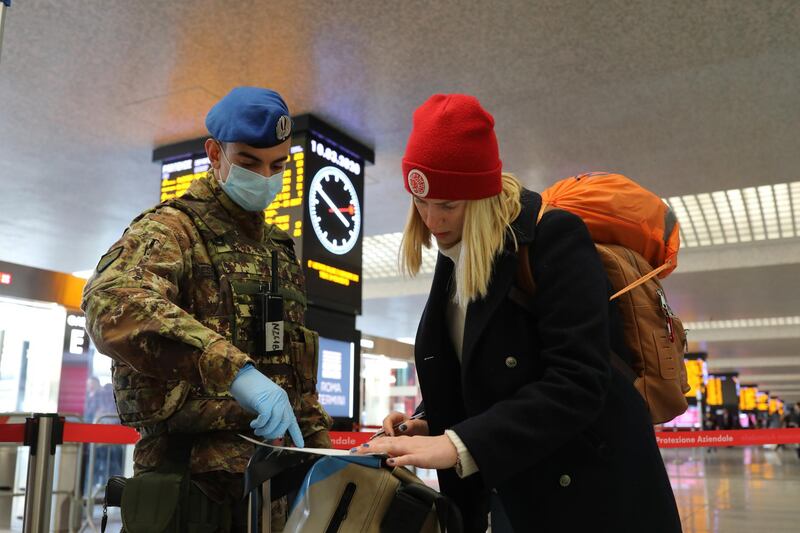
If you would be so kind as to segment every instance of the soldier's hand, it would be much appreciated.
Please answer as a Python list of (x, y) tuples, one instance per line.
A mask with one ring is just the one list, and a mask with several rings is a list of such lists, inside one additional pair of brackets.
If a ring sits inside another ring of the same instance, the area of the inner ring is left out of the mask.
[(239, 372), (231, 385), (230, 392), (240, 405), (258, 415), (250, 424), (257, 435), (267, 440), (272, 440), (283, 437), (288, 432), (297, 447), (303, 447), (304, 443), (302, 435), (287, 394), (282, 388), (260, 372), (252, 365), (245, 365)]

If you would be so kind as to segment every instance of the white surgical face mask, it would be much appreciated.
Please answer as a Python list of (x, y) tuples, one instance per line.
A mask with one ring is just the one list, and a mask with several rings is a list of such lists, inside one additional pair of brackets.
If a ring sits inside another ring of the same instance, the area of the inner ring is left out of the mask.
[(230, 163), (224, 150), (220, 146), (223, 156), (229, 164), (229, 172), (227, 178), (224, 182), (220, 181), (220, 186), (232, 200), (245, 210), (254, 212), (263, 211), (275, 198), (282, 189), (283, 183), (283, 171), (267, 177), (239, 166)]

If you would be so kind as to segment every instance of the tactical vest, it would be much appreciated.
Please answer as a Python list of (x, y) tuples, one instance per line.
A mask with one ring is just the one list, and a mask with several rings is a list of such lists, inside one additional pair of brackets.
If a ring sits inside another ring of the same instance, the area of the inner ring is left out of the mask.
[[(214, 201), (197, 200), (184, 197), (166, 202), (158, 208), (171, 207), (179, 210), (189, 217), (199, 232), (212, 264), (192, 265), (190, 291), (181, 290), (179, 305), (204, 325), (220, 334), (240, 350), (252, 357), (260, 371), (286, 390), (296, 413), (300, 406), (300, 396), (316, 391), (316, 373), (318, 353), (318, 334), (303, 326), (306, 303), (303, 272), (294, 251), (294, 244), (289, 235), (273, 227), (268, 239), (273, 246), (247, 238), (233, 223), (222, 223), (212, 212), (222, 210)], [(168, 433), (195, 433), (224, 430), (249, 431), (249, 424), (255, 415), (246, 411), (227, 393), (212, 393), (199, 386), (192, 386), (188, 381), (165, 381), (143, 376), (124, 364), (115, 364), (113, 370), (115, 393), (122, 423), (136, 427), (145, 435)], [(271, 253), (278, 253), (279, 293), (284, 299), (284, 352), (278, 355), (266, 356), (259, 352), (259, 332), (260, 300), (258, 296), (271, 282)], [(156, 209), (143, 213), (141, 218)]]

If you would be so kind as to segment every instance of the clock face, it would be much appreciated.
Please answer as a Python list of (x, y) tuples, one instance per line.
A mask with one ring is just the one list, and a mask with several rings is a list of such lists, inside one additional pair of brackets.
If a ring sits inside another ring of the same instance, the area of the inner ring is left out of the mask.
[(341, 170), (332, 166), (326, 166), (318, 171), (311, 182), (308, 195), (310, 220), (315, 233), (321, 244), (329, 251), (334, 254), (343, 255), (349, 252), (355, 245), (359, 236), (362, 216), (361, 209), (355, 188), (349, 177)]

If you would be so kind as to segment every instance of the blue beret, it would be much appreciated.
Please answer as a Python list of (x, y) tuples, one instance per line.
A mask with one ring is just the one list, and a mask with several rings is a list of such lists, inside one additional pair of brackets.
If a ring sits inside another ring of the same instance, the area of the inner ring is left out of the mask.
[(266, 148), (280, 144), (291, 136), (292, 123), (287, 105), (279, 94), (273, 90), (254, 87), (236, 87), (210, 109), (206, 117), (205, 124), (212, 137), (222, 142), (241, 142), (257, 148)]

